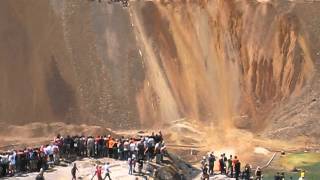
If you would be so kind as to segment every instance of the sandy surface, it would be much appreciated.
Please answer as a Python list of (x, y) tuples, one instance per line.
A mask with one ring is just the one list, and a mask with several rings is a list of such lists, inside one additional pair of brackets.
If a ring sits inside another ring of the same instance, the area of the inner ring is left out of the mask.
[[(127, 163), (123, 161), (119, 161), (112, 159), (106, 158), (97, 160), (95, 159), (90, 159), (86, 158), (80, 161), (76, 161), (79, 171), (77, 174), (77, 177), (85, 180), (89, 180), (91, 179), (95, 169), (95, 164), (98, 163), (104, 163), (109, 162), (111, 166), (110, 170), (111, 172), (111, 178), (114, 180), (124, 180), (139, 179), (143, 179), (142, 176), (128, 175), (128, 167)], [(70, 164), (66, 167), (63, 167), (59, 166), (49, 170), (45, 174), (45, 179), (50, 180), (62, 180), (71, 179), (71, 172), (72, 164)], [(38, 173), (29, 173), (31, 174), (26, 174), (19, 177), (16, 177), (8, 178), (6, 179), (12, 180), (17, 179), (30, 180), (34, 180), (37, 174)]]

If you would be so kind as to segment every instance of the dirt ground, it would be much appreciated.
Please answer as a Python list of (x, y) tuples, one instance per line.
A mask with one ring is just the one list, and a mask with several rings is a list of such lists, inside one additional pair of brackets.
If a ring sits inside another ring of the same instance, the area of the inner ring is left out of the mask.
[[(78, 179), (89, 180), (91, 180), (93, 175), (95, 171), (95, 165), (98, 164), (102, 165), (109, 161), (110, 164), (111, 178), (115, 180), (136, 180), (136, 179), (140, 180), (145, 178), (143, 176), (133, 175), (129, 175), (128, 172), (128, 167), (127, 162), (122, 161), (118, 161), (113, 159), (103, 158), (105, 159), (94, 160), (96, 159), (85, 159), (73, 162), (77, 164), (79, 171), (77, 174)], [(71, 172), (72, 164), (67, 164), (66, 163), (67, 167), (57, 166), (44, 173), (45, 179), (52, 180), (64, 180), (71, 179)], [(38, 173), (33, 173), (29, 174), (23, 174), (20, 176), (10, 178), (6, 178), (4, 179), (13, 180), (17, 179), (30, 180), (34, 180), (37, 174)]]

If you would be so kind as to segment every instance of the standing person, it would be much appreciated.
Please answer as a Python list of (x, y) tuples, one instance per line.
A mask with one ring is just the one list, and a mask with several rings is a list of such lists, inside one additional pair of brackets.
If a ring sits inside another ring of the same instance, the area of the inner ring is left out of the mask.
[(136, 169), (136, 165), (137, 161), (136, 156), (135, 154), (132, 155), (133, 167), (133, 173), (137, 172), (135, 171)]
[(162, 146), (161, 142), (158, 142), (155, 146), (155, 151), (156, 159), (156, 163), (159, 164), (161, 163), (161, 150)]
[(129, 171), (129, 175), (132, 175), (133, 173), (133, 166), (134, 160), (131, 158), (128, 159)]
[(238, 180), (240, 175), (241, 168), (241, 164), (236, 155), (234, 161), (234, 166), (235, 176), (236, 180)]
[(59, 146), (55, 144), (54, 143), (52, 147), (53, 151), (53, 154), (54, 164), (57, 165), (59, 164), (60, 160)]
[(87, 140), (87, 153), (88, 157), (93, 157), (94, 155), (95, 150), (94, 152), (95, 141), (92, 136), (89, 136)]
[(304, 180), (305, 178), (305, 170), (301, 170), (301, 171), (300, 175), (299, 180)]
[(201, 169), (203, 169), (207, 161), (206, 156), (203, 156), (202, 160), (200, 161), (201, 167)]
[(110, 163), (108, 162), (103, 166), (104, 176), (103, 180), (107, 179), (106, 178), (107, 176), (109, 180), (111, 180), (110, 173), (111, 173), (110, 168)]
[(92, 178), (90, 179), (93, 180), (94, 177), (97, 176), (98, 180), (103, 180), (102, 177), (102, 170), (101, 166), (97, 165), (96, 164), (96, 169), (94, 174)]
[(231, 158), (233, 158), (231, 154), (230, 156), (227, 162), (228, 162), (228, 173), (232, 179), (233, 176), (233, 170), (234, 168), (233, 163), (233, 159)]
[(248, 164), (247, 163), (244, 170), (244, 174), (245, 180), (250, 180), (251, 174), (251, 166)]
[(160, 162), (164, 161), (163, 160), (163, 158), (167, 153), (167, 149), (165, 144), (164, 141), (161, 141), (161, 147), (160, 154), (161, 154), (160, 158)]
[(5, 152), (4, 154), (0, 154), (0, 159), (1, 159), (0, 163), (1, 165), (2, 171), (0, 175), (0, 177), (5, 177), (7, 175), (9, 160), (8, 161), (8, 156)]
[(133, 140), (130, 141), (129, 150), (130, 150), (129, 152), (129, 156), (131, 159), (134, 154), (135, 154), (136, 144)]
[(219, 160), (219, 165), (221, 173), (221, 174), (225, 174), (225, 165), (224, 158), (223, 154), (221, 154), (221, 158)]
[(155, 146), (154, 133), (152, 133), (152, 135), (148, 138), (147, 143), (148, 153), (147, 151), (148, 155), (148, 159), (146, 160), (152, 160), (154, 157)]
[(204, 180), (209, 180), (209, 177), (207, 164), (206, 163), (202, 169), (202, 175), (201, 179)]
[(129, 145), (130, 145), (128, 140), (127, 138), (124, 142), (123, 146), (124, 160), (127, 161), (129, 157)]
[(108, 146), (108, 157), (111, 158), (113, 157), (113, 147), (115, 143), (114, 139), (110, 136), (112, 135), (108, 135), (108, 144), (107, 142)]
[(137, 144), (138, 154), (138, 159), (144, 159), (144, 152), (145, 150), (143, 140), (142, 140)]
[(208, 160), (209, 164), (209, 174), (212, 175), (214, 174), (214, 169), (215, 155), (214, 157), (213, 153), (210, 153)]
[(76, 176), (76, 171), (80, 172), (79, 171), (77, 167), (75, 162), (71, 170), (72, 178), (72, 180), (76, 180), (77, 179)]
[(73, 142), (74, 146), (73, 144), (74, 149), (74, 153), (78, 156), (80, 156), (80, 137), (79, 136), (75, 136), (74, 139), (74, 144)]
[(117, 141), (117, 145), (118, 159), (120, 160), (124, 160), (124, 142), (122, 138)]
[(16, 160), (16, 152), (14, 151), (12, 151), (9, 156), (8, 158), (9, 162), (9, 174), (10, 176), (14, 176), (15, 172)]
[(258, 166), (255, 172), (256, 180), (261, 180), (262, 178), (262, 171), (260, 167)]
[(118, 147), (119, 140), (117, 138), (114, 142), (113, 149), (113, 157), (114, 159), (118, 159), (119, 158)]

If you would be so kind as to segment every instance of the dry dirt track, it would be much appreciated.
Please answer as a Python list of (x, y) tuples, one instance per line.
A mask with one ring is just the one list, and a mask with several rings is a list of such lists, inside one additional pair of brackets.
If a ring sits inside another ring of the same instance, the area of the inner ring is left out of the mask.
[[(143, 179), (143, 177), (141, 176), (128, 175), (128, 166), (126, 162), (120, 161), (116, 161), (112, 159), (110, 159), (104, 158), (106, 159), (102, 159), (98, 160), (102, 163), (106, 163), (107, 162), (111, 163), (111, 178), (115, 180), (130, 180)], [(94, 173), (96, 160), (85, 159), (81, 161), (76, 161), (79, 171), (77, 175), (79, 179), (87, 180), (91, 180), (92, 176)], [(48, 172), (45, 173), (45, 179), (50, 180), (66, 180), (71, 179), (71, 165), (67, 166), (69, 167), (56, 167)], [(5, 178), (11, 180), (17, 179), (28, 180), (34, 180), (37, 174), (38, 173), (32, 173), (30, 174), (26, 174), (21, 177)]]

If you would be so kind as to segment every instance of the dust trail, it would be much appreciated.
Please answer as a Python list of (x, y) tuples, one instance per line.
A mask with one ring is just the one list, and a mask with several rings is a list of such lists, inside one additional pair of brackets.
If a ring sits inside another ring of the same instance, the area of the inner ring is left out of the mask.
[[(151, 104), (153, 109), (160, 112), (160, 116), (162, 120), (168, 121), (178, 119), (179, 115), (176, 103), (168, 86), (165, 80), (165, 77), (158, 63), (152, 48), (152, 44), (148, 40), (145, 35), (145, 33), (139, 18), (138, 18), (136, 13), (130, 9), (129, 10), (131, 19), (134, 29), (136, 32), (136, 37), (141, 44), (138, 46), (143, 47), (139, 51), (142, 57), (144, 53), (144, 62), (145, 68), (147, 72), (148, 78), (145, 80), (144, 87), (141, 93), (137, 98), (138, 103), (142, 100), (143, 96), (148, 96), (148, 91), (150, 90), (150, 85), (156, 93), (156, 95), (149, 95), (150, 100), (148, 99), (144, 99)], [(159, 107), (156, 107), (155, 103), (159, 103)], [(167, 122), (160, 122), (162, 125)], [(156, 97), (156, 100), (152, 102), (152, 101)], [(159, 121), (155, 124), (159, 124)], [(152, 96), (157, 96), (153, 98)], [(143, 114), (143, 112), (139, 114)]]

